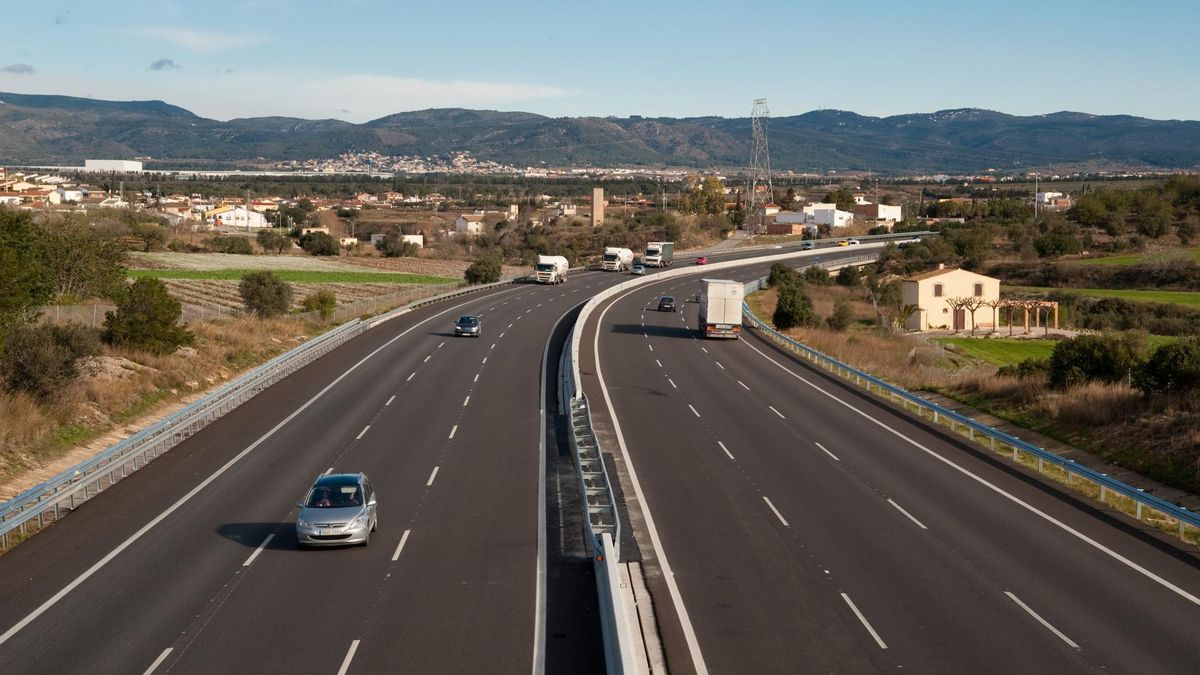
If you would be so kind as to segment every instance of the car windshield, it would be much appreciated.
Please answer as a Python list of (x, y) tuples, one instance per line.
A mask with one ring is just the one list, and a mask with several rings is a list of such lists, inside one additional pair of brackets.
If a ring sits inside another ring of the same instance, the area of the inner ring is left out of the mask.
[(309, 508), (341, 508), (361, 506), (362, 502), (360, 487), (355, 484), (341, 485), (318, 485), (313, 489), (305, 506)]
[(674, 304), (674, 298), (669, 296), (665, 296), (660, 299), (660, 304)]
[(471, 316), (464, 316), (459, 318), (458, 324), (465, 327), (473, 327), (478, 325), (478, 318)]

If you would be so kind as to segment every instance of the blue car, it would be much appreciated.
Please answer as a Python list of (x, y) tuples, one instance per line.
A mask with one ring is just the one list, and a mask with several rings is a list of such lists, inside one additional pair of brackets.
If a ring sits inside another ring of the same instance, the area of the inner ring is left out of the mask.
[(646, 270), (643, 264), (634, 264), (631, 268), (631, 274), (636, 275), (642, 275), (646, 274)]

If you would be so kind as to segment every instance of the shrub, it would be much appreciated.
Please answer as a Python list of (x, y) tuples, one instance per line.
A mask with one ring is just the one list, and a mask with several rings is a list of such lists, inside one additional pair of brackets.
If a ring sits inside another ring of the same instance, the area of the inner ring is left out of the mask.
[(861, 273), (858, 267), (851, 265), (840, 269), (836, 276), (836, 284), (844, 286), (855, 286), (859, 284), (861, 280)]
[(1131, 333), (1121, 334), (1085, 335), (1061, 342), (1055, 346), (1050, 358), (1049, 369), (1050, 382), (1052, 386), (1063, 389), (1092, 381), (1117, 382), (1128, 377), (1140, 362), (1145, 337)]
[(279, 315), (285, 313), (290, 309), (292, 301), (292, 290), (290, 286), (272, 272), (268, 271), (250, 272), (243, 276), (239, 284), (239, 292), (246, 307), (262, 318)]
[(784, 285), (779, 288), (779, 298), (772, 319), (776, 327), (782, 330), (786, 330), (795, 327), (811, 327), (819, 324), (819, 320), (814, 312), (811, 300), (800, 285)]
[(501, 258), (499, 252), (491, 251), (469, 266), (465, 273), (465, 279), (470, 284), (493, 283), (500, 280), (501, 272)]
[(166, 287), (160, 280), (149, 278), (139, 278), (117, 298), (116, 311), (106, 313), (104, 339), (111, 344), (127, 346), (157, 354), (171, 353), (180, 346), (191, 344), (194, 339), (193, 334), (177, 323), (183, 311), (180, 302), (169, 295)]
[(273, 251), (277, 253), (281, 253), (289, 247), (291, 243), (289, 238), (282, 233), (274, 230), (261, 230), (256, 235), (256, 242), (266, 251)]
[(300, 246), (307, 252), (312, 255), (321, 256), (329, 256), (336, 255), (340, 249), (338, 242), (333, 239), (330, 235), (323, 232), (312, 232), (300, 238)]
[(812, 265), (804, 269), (802, 276), (804, 281), (811, 284), (824, 286), (833, 284), (833, 280), (827, 269), (818, 265)]
[(3, 375), (5, 385), (12, 390), (25, 392), (41, 400), (49, 399), (78, 374), (74, 362), (80, 357), (97, 355), (100, 350), (100, 334), (98, 330), (78, 325), (56, 326), (42, 325), (38, 326), (26, 325), (16, 329), (9, 336), (0, 355), (0, 371)]
[(327, 319), (332, 315), (337, 303), (335, 295), (330, 291), (321, 289), (305, 297), (302, 301), (302, 308), (307, 312), (318, 311), (322, 319)]
[(780, 262), (776, 262), (771, 266), (768, 278), (768, 285), (778, 288), (784, 285), (802, 285), (803, 281), (798, 271)]
[(1043, 359), (1027, 358), (1017, 364), (1010, 364), (1002, 366), (998, 369), (997, 374), (1001, 376), (1012, 377), (1023, 379), (1038, 378), (1047, 376), (1049, 372), (1049, 359)]
[(399, 236), (385, 236), (376, 244), (376, 248), (386, 257), (418, 257), (420, 249), (414, 242), (403, 241)]
[(830, 329), (837, 331), (845, 331), (850, 325), (853, 318), (853, 312), (850, 301), (846, 298), (838, 298), (835, 302), (832, 314), (825, 320)]
[(239, 236), (229, 236), (219, 235), (211, 238), (206, 242), (206, 246), (212, 251), (222, 253), (246, 255), (253, 255), (253, 248), (250, 242), (247, 238)]
[(1200, 337), (1189, 337), (1157, 348), (1150, 356), (1134, 373), (1134, 386), (1146, 393), (1186, 392), (1200, 390)]

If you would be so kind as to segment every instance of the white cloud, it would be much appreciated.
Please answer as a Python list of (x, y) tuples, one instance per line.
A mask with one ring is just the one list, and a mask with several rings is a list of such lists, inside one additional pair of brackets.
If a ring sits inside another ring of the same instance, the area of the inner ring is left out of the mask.
[(138, 28), (137, 32), (143, 35), (170, 43), (176, 46), (198, 52), (209, 52), (229, 50), (253, 46), (267, 41), (267, 36), (253, 33), (238, 33), (227, 31), (214, 31), (183, 27), (154, 26)]

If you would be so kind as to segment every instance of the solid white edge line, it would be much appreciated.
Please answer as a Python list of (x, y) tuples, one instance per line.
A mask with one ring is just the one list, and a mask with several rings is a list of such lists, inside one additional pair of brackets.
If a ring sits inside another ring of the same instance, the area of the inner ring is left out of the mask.
[(722, 441), (717, 441), (718, 444), (725, 453), (731, 460), (735, 459), (734, 457)]
[(157, 667), (161, 665), (173, 651), (173, 648), (169, 647), (162, 652), (148, 668), (144, 671), (143, 675), (149, 675), (155, 671)]
[(922, 529), (927, 530), (929, 529), (920, 521), (913, 516), (906, 510), (889, 497), (887, 501), (909, 519)]
[(772, 405), (768, 405), (769, 409), (782, 419), (786, 419), (786, 417)]
[(392, 563), (393, 562), (397, 561), (405, 546), (407, 540), (411, 532), (411, 529), (406, 529), (403, 533), (401, 538), (391, 558)]
[(448, 437), (449, 439), (453, 439), (456, 433), (458, 427), (457, 423), (456, 425), (453, 425)]
[(242, 566), (247, 567), (251, 565), (259, 555), (272, 540), (276, 534), (271, 532), (265, 539), (245, 561)]
[(432, 471), (426, 485), (428, 486), (432, 486), (438, 473), (440, 466), (435, 466)]
[(701, 416), (695, 408), (691, 404), (687, 404), (689, 408), (697, 418), (700, 418)]
[(390, 406), (390, 405), (393, 401), (395, 399), (395, 395), (392, 395), (387, 401), (384, 406)]
[[(600, 330), (596, 330), (593, 342), (593, 355), (596, 367), (596, 375), (626, 467), (626, 471), (640, 505), (646, 529), (652, 544), (685, 638), (695, 671), (699, 675), (707, 675), (708, 671), (692, 624), (668, 560), (643, 491), (637, 477), (635, 469), (622, 433), (620, 424), (616, 414), (603, 377), (599, 353), (599, 338)], [(619, 301), (639, 289), (631, 289), (608, 304), (597, 319), (597, 327), (601, 326), (607, 311)], [(577, 330), (582, 330), (584, 326), (578, 326)]]
[(824, 390), (816, 384), (792, 371), (746, 341), (738, 341), (748, 347), (787, 373), (826, 396), (932, 457), (999, 495), (1102, 552), (1195, 605), (1200, 606), (1200, 598), (1097, 541), (992, 483), (898, 431), (851, 404)]
[(1006, 595), (1026, 611), (1032, 617), (1063, 641), (1076, 650), (1081, 650), (1081, 647), (1038, 614), (1030, 607), (1011, 592), (1005, 591)]
[(763, 498), (766, 503), (770, 508), (776, 516), (785, 527), (790, 527), (790, 525), (771, 501), (769, 498), (764, 495)]
[(351, 644), (342, 663), (337, 675), (345, 675), (348, 671), (351, 663), (360, 643), (360, 639), (354, 639)]
[(852, 610), (862, 624), (868, 631), (877, 643), (881, 649), (888, 649), (887, 646), (872, 626), (846, 593), (842, 592), (840, 595)]
[(819, 442), (813, 442), (817, 447), (823, 451), (833, 459), (840, 462), (840, 459)]
[(358, 435), (355, 440), (361, 440), (361, 439), (369, 429), (371, 425), (366, 425)]
[(219, 468), (208, 477), (52, 596), (32, 612), (0, 635), (0, 646), (4, 643), (119, 555), (148, 532), (172, 514), (251, 452), (315, 403), (361, 365), (415, 329), (474, 300), (470, 300), (448, 308), (417, 323), (392, 338), (365, 356), (324, 387), (311, 398)]
[(328, 475), (332, 473), (334, 468), (335, 467), (329, 467), (324, 473), (323, 475)]

